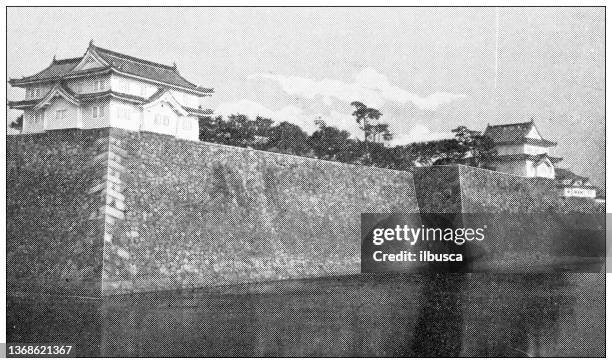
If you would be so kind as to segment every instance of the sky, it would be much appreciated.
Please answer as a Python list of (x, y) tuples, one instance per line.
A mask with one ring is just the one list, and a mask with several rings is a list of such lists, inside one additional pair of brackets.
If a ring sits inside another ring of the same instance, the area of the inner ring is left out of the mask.
[[(49, 65), (54, 55), (59, 59), (82, 56), (91, 38), (100, 47), (167, 64), (176, 63), (181, 74), (191, 82), (216, 89), (214, 95), (203, 100), (203, 106), (223, 115), (239, 113), (295, 123), (309, 133), (315, 130), (314, 120), (319, 118), (359, 136), (359, 131), (352, 115), (351, 101), (361, 101), (382, 111), (381, 121), (389, 124), (396, 145), (453, 136), (449, 131), (460, 124), (481, 131), (489, 124), (525, 122), (533, 118), (542, 136), (559, 143), (551, 154), (565, 158), (558, 166), (592, 178), (595, 183), (603, 186), (605, 178), (604, 8), (497, 8), (498, 19), (496, 27), (496, 8), (22, 8), (7, 8), (7, 77), (16, 78), (38, 72)], [(8, 88), (9, 100), (23, 99), (23, 90)], [(10, 111), (8, 123), (19, 114)]]

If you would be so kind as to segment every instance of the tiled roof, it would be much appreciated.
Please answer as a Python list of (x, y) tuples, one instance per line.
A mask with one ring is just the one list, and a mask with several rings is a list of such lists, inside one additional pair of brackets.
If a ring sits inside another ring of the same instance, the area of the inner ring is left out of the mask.
[[(60, 83), (62, 89), (68, 94), (78, 100), (86, 102), (109, 96), (119, 98), (138, 104), (145, 104), (155, 100), (169, 90), (165, 88), (161, 88), (150, 97), (148, 98), (144, 98), (139, 96), (121, 93), (109, 90), (100, 92), (80, 94), (77, 94), (63, 83)], [(41, 102), (46, 96), (54, 90), (52, 88), (46, 95), (41, 98), (35, 99), (16, 101), (9, 101), (8, 103), (9, 107), (17, 109), (32, 107)], [(187, 107), (180, 105), (189, 113), (197, 116), (210, 115), (214, 112), (210, 109), (204, 109)]]
[(496, 125), (488, 125), (484, 132), (484, 135), (492, 139), (496, 145), (511, 144), (530, 144), (548, 147), (556, 146), (556, 143), (545, 139), (539, 139), (527, 138), (527, 135), (533, 126), (535, 125), (533, 121), (523, 123), (504, 124)]
[(561, 168), (556, 168), (555, 171), (555, 178), (558, 179), (562, 179), (587, 178), (577, 175), (569, 170)]
[(112, 96), (124, 99), (128, 99), (130, 101), (137, 103), (142, 103), (146, 100), (141, 97), (133, 95), (121, 93), (109, 90), (105, 91), (92, 93), (81, 94), (77, 95), (77, 98), (82, 101), (88, 101), (102, 97)]
[(556, 168), (555, 171), (555, 178), (561, 186), (576, 187), (575, 183), (578, 182), (581, 184), (578, 187), (590, 189), (597, 188), (591, 184), (588, 177), (581, 176), (574, 173), (566, 169)]
[(521, 144), (527, 144), (545, 147), (553, 147), (557, 145), (557, 143), (544, 139), (540, 139), (528, 138), (526, 137), (516, 143)]
[(165, 88), (159, 88), (157, 91), (148, 98), (146, 100), (147, 103), (149, 103), (154, 101), (159, 98), (169, 90)]
[[(110, 90), (99, 92), (93, 93), (77, 94), (69, 88), (62, 84), (62, 89), (70, 95), (80, 101), (86, 102), (109, 96), (114, 97), (122, 98), (135, 103), (140, 104), (146, 101), (144, 98), (138, 96), (115, 92)], [(21, 108), (25, 108), (32, 107), (36, 105), (42, 101), (49, 93), (53, 91), (53, 89), (43, 97), (36, 99), (25, 100), (17, 101), (9, 101), (8, 103), (9, 107), (17, 109)]]
[(93, 46), (96, 52), (113, 68), (119, 71), (138, 76), (159, 81), (169, 84), (197, 90), (204, 92), (212, 92), (212, 89), (208, 89), (200, 88), (196, 85), (188, 81), (179, 74), (175, 66), (170, 66), (157, 63), (123, 54), (99, 47)]
[(38, 99), (34, 99), (15, 101), (9, 101), (8, 104), (10, 108), (18, 109), (21, 108), (25, 108), (37, 105), (42, 99), (40, 98)]
[(16, 80), (22, 82), (26, 82), (39, 80), (43, 80), (51, 78), (57, 78), (65, 76), (67, 74), (81, 61), (82, 57), (78, 58), (74, 58), (58, 60), (54, 60), (48, 67), (41, 71), (33, 75)]
[(18, 79), (11, 79), (9, 82), (13, 85), (38, 81), (54, 81), (65, 77), (82, 74), (88, 74), (108, 69), (114, 71), (148, 79), (183, 88), (203, 93), (211, 93), (215, 91), (211, 88), (206, 88), (198, 86), (188, 81), (179, 74), (176, 66), (170, 66), (138, 58), (95, 46), (90, 43), (90, 49), (107, 63), (109, 66), (93, 68), (80, 71), (72, 71), (81, 61), (83, 57), (58, 60), (54, 59), (51, 65), (36, 74)]
[(484, 135), (490, 137), (494, 142), (499, 143), (509, 142), (520, 141), (525, 137), (531, 128), (534, 122), (528, 122), (526, 123), (507, 124), (495, 125), (488, 125), (484, 132)]
[(198, 109), (187, 107), (183, 107), (185, 110), (191, 114), (200, 115), (209, 115), (213, 114), (213, 110), (211, 109)]
[[(193, 108), (182, 105), (181, 106), (182, 108), (190, 114), (198, 116), (210, 115), (214, 112), (210, 109)], [(168, 90), (167, 88), (159, 88), (156, 92), (146, 99), (143, 103), (147, 104), (152, 102), (163, 96)]]

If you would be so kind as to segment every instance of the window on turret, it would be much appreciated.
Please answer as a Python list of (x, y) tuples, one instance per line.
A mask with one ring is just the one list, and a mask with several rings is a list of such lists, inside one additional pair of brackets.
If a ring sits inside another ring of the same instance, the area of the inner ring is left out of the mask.
[(169, 124), (169, 116), (165, 115), (157, 114), (155, 114), (154, 120), (154, 124), (158, 125), (163, 124), (161, 125), (168, 126)]
[(26, 90), (26, 96), (27, 98), (31, 98), (40, 97), (40, 88), (30, 88)]
[(37, 111), (34, 116), (34, 123), (40, 123), (44, 121), (44, 111)]
[(94, 91), (102, 91), (105, 87), (105, 81), (102, 79), (98, 79), (100, 80), (94, 80), (94, 84), (93, 85)]
[(99, 118), (104, 116), (104, 108), (101, 106), (93, 106), (92, 109), (92, 117), (95, 118)]

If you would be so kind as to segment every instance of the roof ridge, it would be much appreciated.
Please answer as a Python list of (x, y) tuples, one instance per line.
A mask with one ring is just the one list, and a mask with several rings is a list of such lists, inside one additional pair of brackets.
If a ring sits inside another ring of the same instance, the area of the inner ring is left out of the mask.
[(530, 122), (515, 123), (499, 124), (489, 125), (487, 126), (493, 128), (496, 127), (503, 127), (510, 126), (525, 125), (534, 124), (534, 121), (528, 121)]
[(71, 58), (59, 59), (54, 59), (52, 63), (55, 64), (62, 64), (74, 62), (79, 61), (83, 59), (83, 57), (75, 57)]
[(176, 71), (175, 67), (159, 63), (136, 57), (122, 53), (103, 48), (97, 46), (93, 46), (95, 50), (98, 50), (116, 57), (128, 59), (137, 62), (154, 66), (167, 69)]

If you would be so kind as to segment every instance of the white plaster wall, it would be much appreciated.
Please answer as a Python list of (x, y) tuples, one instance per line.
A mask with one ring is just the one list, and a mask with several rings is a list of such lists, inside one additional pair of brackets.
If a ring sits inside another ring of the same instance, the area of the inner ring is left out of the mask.
[(119, 75), (113, 74), (111, 77), (111, 87), (113, 91), (121, 93), (133, 95), (145, 98), (148, 98), (155, 93), (159, 89), (156, 85), (125, 77)]
[[(171, 135), (176, 135), (177, 125), (179, 117), (169, 104), (165, 103), (160, 103), (152, 107), (144, 109), (142, 130)], [(161, 122), (155, 123), (155, 114), (162, 116), (168, 116), (168, 124), (166, 125), (160, 121)]]
[[(35, 133), (44, 132), (44, 121), (36, 123), (35, 120), (35, 111), (31, 110), (25, 110), (24, 113), (23, 127), (22, 132), (25, 133)], [(44, 114), (45, 119), (47, 116), (44, 109), (40, 111)]]
[(543, 154), (544, 153), (548, 153), (549, 148), (545, 147), (526, 144), (527, 145), (502, 145), (496, 146), (496, 151), (497, 149), (499, 155), (504, 155), (521, 154), (523, 153), (533, 155)]
[[(55, 85), (51, 83), (47, 83), (45, 84), (41, 84), (29, 86), (28, 85), (25, 89), (26, 91), (24, 100), (36, 99), (40, 99), (44, 97), (52, 88)], [(40, 89), (39, 94), (39, 96), (32, 96), (30, 95), (30, 91), (37, 88)]]
[(565, 187), (562, 191), (562, 196), (567, 197), (578, 197), (595, 198), (596, 196), (596, 192), (594, 189), (590, 189), (574, 188)]
[[(56, 97), (50, 105), (45, 108), (45, 129), (48, 130), (73, 128), (80, 128), (80, 112), (79, 107), (71, 103), (60, 97)], [(65, 115), (63, 119), (56, 119), (56, 110), (66, 109)]]
[(524, 153), (528, 154), (535, 155), (546, 153), (548, 153), (549, 148), (540, 146), (529, 145), (525, 145), (524, 148)]
[(200, 100), (198, 96), (194, 95), (188, 93), (175, 90), (170, 91), (172, 94), (179, 103), (183, 106), (185, 106), (193, 108), (198, 108), (200, 104)]
[[(198, 118), (191, 116), (179, 116), (169, 104), (161, 103), (144, 111), (139, 106), (118, 100), (110, 100), (88, 103), (79, 107), (68, 102), (62, 98), (55, 98), (51, 104), (42, 110), (44, 114), (44, 121), (35, 123), (34, 111), (30, 110), (24, 111), (24, 120), (23, 133), (38, 133), (46, 130), (74, 128), (90, 129), (108, 127), (115, 127), (135, 131), (142, 130), (169, 135), (188, 140), (198, 140), (199, 134)], [(102, 117), (93, 118), (93, 106), (101, 106), (105, 111)], [(56, 111), (60, 109), (66, 109), (65, 119), (56, 120)], [(155, 122), (155, 114), (168, 117), (168, 124), (164, 125), (163, 121)], [(122, 110), (131, 110), (127, 120)]]
[[(111, 87), (113, 91), (137, 96), (147, 98), (151, 97), (156, 92), (163, 86), (131, 78), (113, 74), (111, 77)], [(200, 98), (196, 95), (176, 90), (171, 90), (172, 94), (181, 105), (189, 107), (196, 108), (200, 105)]]
[(191, 140), (195, 140), (195, 141), (199, 140), (199, 125), (197, 117), (189, 116), (185, 116), (178, 119), (177, 132), (176, 136), (180, 138)]
[(533, 175), (537, 177), (541, 177), (554, 179), (555, 175), (554, 171), (554, 167), (546, 165), (545, 163), (541, 163), (536, 166), (532, 167), (533, 171)]
[[(110, 89), (110, 75), (102, 75), (104, 76), (90, 77), (75, 79), (71, 79), (66, 81), (67, 86), (75, 93), (90, 93), (106, 91)], [(104, 79), (105, 83), (102, 90), (94, 90), (94, 80)], [(78, 92), (77, 84), (82, 83), (82, 91)]]
[(126, 102), (119, 100), (112, 100), (110, 103), (110, 126), (130, 130), (136, 131), (140, 130), (141, 122), (142, 124), (143, 114), (142, 107)]
[[(110, 104), (109, 100), (103, 100), (105, 101), (94, 102), (81, 105), (82, 125), (83, 129), (90, 129), (106, 127), (110, 126)], [(93, 116), (93, 110), (92, 110), (94, 106), (99, 106), (104, 108), (104, 116), (95, 118)]]

